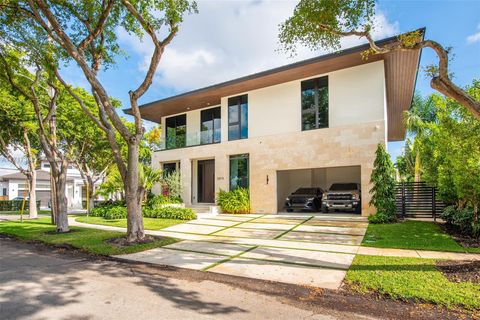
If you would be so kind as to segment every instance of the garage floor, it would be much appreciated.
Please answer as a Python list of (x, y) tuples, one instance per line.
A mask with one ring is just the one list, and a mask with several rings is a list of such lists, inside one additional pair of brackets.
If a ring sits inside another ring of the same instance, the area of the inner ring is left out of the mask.
[(364, 236), (368, 224), (365, 218), (353, 215), (330, 214), (313, 216), (309, 215), (244, 215), (240, 216), (222, 215), (199, 219), (158, 231), (159, 235), (174, 237), (185, 240), (167, 246), (138, 253), (118, 256), (124, 259), (160, 264), (239, 276), (335, 289), (339, 288)]

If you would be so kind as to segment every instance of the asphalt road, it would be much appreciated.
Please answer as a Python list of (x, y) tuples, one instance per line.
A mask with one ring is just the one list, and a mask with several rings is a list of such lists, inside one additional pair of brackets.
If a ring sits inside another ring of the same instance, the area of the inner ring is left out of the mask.
[(233, 283), (227, 284), (197, 277), (191, 278), (181, 270), (164, 271), (159, 274), (137, 266), (115, 261), (95, 260), (85, 256), (40, 249), (31, 245), (10, 240), (0, 239), (0, 318), (4, 320), (11, 319), (71, 319), (75, 320), (100, 319), (363, 319), (367, 317), (347, 312), (337, 312), (316, 307), (313, 311), (287, 303), (280, 297), (239, 288)]

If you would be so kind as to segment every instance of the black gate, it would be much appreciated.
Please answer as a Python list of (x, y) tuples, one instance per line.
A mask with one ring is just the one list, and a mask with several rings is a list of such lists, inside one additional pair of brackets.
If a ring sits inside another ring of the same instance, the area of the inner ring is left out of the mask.
[(437, 214), (441, 213), (445, 206), (444, 202), (439, 199), (437, 189), (429, 186), (424, 182), (405, 182), (401, 183), (398, 183), (396, 187), (396, 209), (398, 216), (406, 218), (432, 218), (436, 221)]

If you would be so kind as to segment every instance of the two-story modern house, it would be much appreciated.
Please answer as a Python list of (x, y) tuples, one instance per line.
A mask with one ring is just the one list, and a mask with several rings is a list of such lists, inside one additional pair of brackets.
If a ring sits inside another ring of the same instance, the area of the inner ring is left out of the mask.
[[(375, 212), (369, 205), (371, 184), (370, 180), (377, 144), (404, 139), (405, 132), (402, 122), (403, 112), (410, 107), (415, 85), (420, 55), (420, 51), (401, 51), (370, 56), (366, 61), (360, 54), (369, 47), (364, 45), (251, 75), (146, 104), (141, 107), (142, 118), (161, 123), (164, 146), (153, 155), (153, 166), (165, 170), (180, 170), (184, 188), (183, 199), (186, 205), (214, 204), (216, 192), (241, 186), (250, 188), (252, 213), (276, 213), (282, 211), (285, 198), (298, 187), (320, 187), (326, 190), (334, 182), (357, 183), (361, 185), (362, 216)], [(378, 41), (379, 44), (396, 41), (396, 37)]]

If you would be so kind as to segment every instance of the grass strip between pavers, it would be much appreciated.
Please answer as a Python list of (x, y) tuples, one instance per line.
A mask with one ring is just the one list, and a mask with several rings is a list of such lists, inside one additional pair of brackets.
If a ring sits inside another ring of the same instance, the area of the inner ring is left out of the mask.
[(254, 220), (266, 216), (264, 215), (260, 215), (262, 216), (255, 217), (251, 219), (243, 221), (242, 221), (231, 226), (227, 226), (216, 231), (208, 234), (209, 235), (214, 235), (216, 233), (232, 228), (239, 226), (241, 224), (253, 221)]
[(252, 247), (247, 249), (237, 254), (221, 260), (210, 265), (206, 267), (201, 269), (201, 271), (207, 271), (212, 268), (221, 264), (232, 260), (239, 257), (244, 254), (255, 249), (259, 247), (260, 246), (254, 246)]
[(275, 237), (273, 238), (275, 239), (273, 240), (278, 239), (284, 235), (292, 231), (299, 226), (310, 220), (314, 218), (314, 216), (310, 216), (310, 217), (289, 229), (283, 232)]

